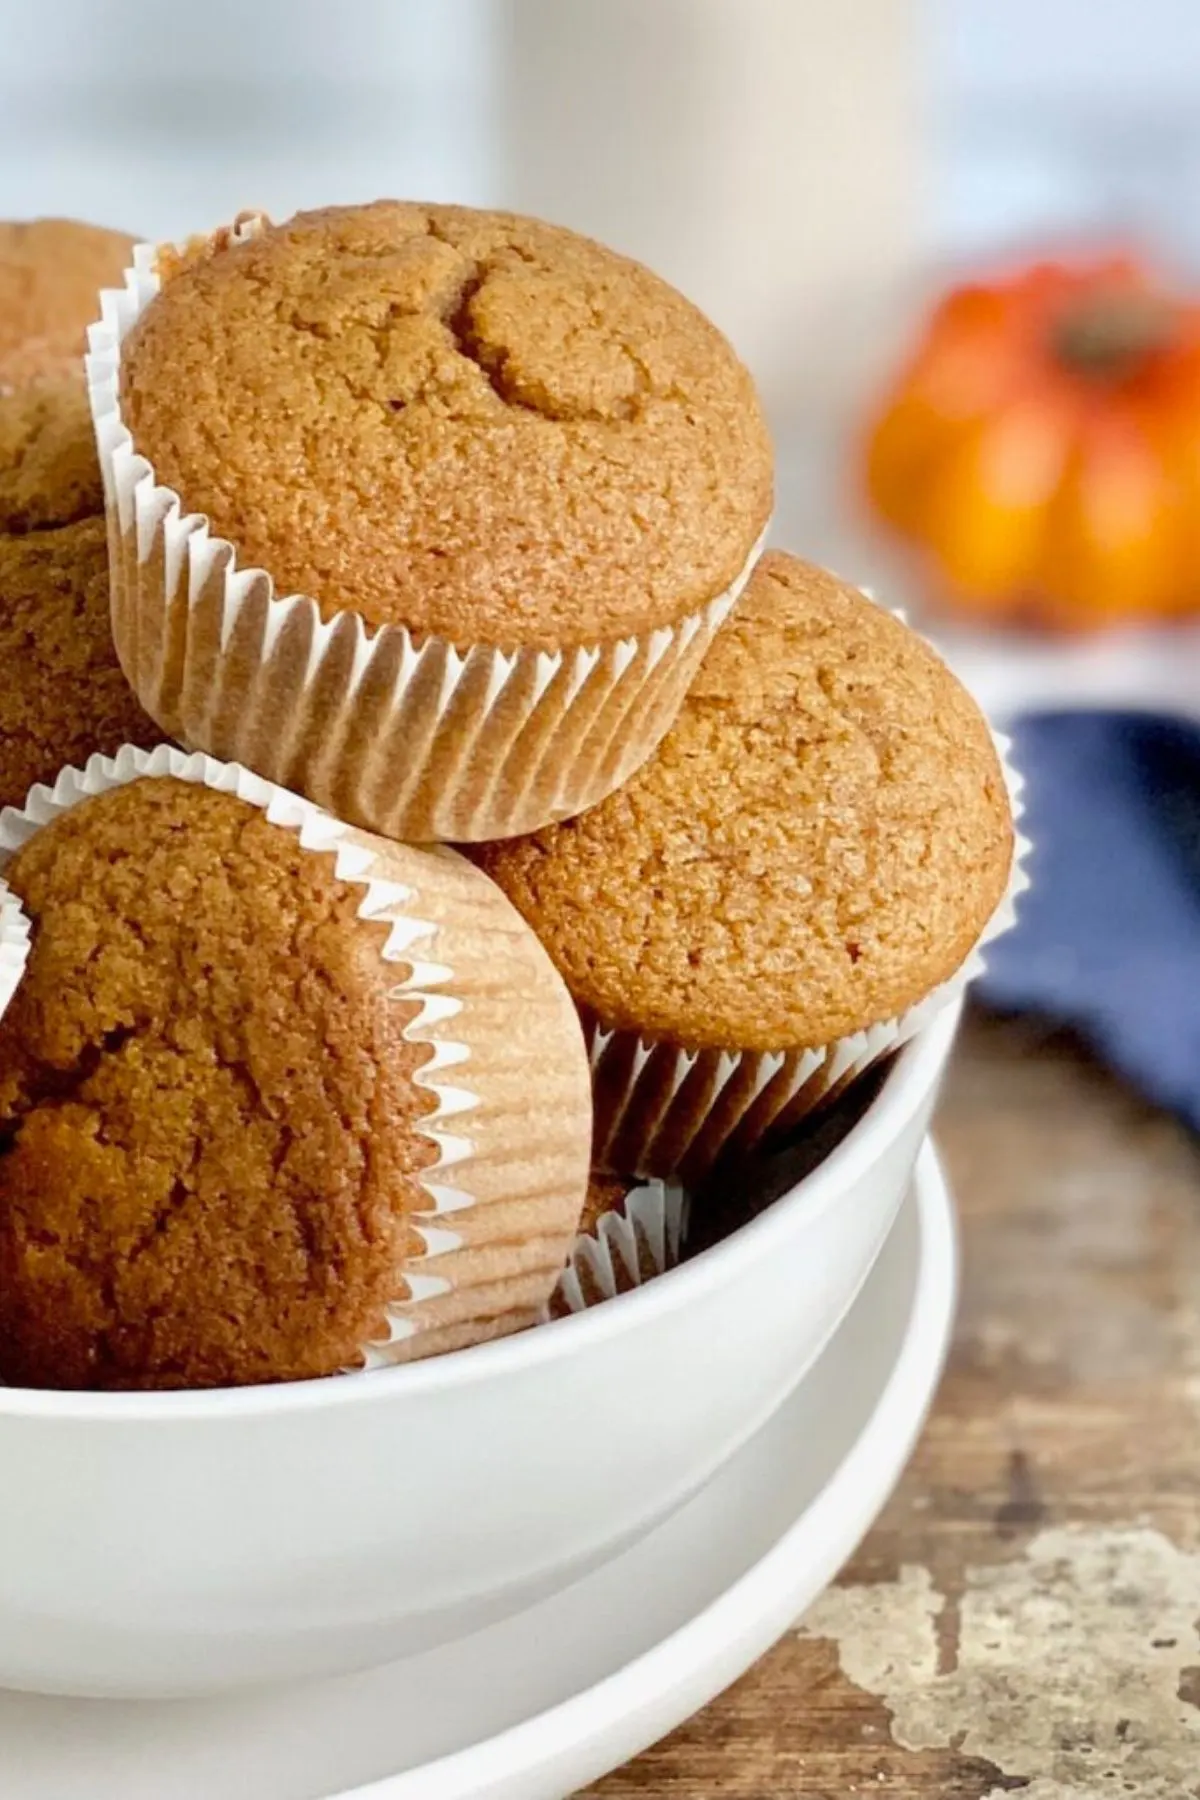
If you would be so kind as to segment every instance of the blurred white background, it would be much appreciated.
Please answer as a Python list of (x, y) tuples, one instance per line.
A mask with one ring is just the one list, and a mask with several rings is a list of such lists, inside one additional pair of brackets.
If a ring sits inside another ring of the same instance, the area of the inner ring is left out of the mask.
[(933, 0), (927, 10), (931, 64), (931, 199), (938, 246), (956, 255), (985, 253), (1000, 245), (1080, 231), (1132, 230), (1180, 261), (1200, 265), (1200, 7), (1192, 0)]
[(1091, 229), (1133, 228), (1177, 260), (1200, 263), (1200, 4), (1195, 0), (203, 0), (0, 0), (0, 215), (68, 212), (162, 238), (209, 226), (252, 204), (282, 216), (300, 206), (387, 194), (505, 205), (569, 222), (647, 260), (704, 306), (730, 334), (762, 383), (779, 442), (779, 536), (865, 580), (898, 580), (860, 530), (846, 493), (843, 455), (862, 403), (895, 353), (922, 294), (949, 262)]
[(166, 237), (216, 223), (249, 203), (283, 216), (299, 206), (386, 194), (507, 205), (565, 221), (646, 259), (699, 300), (735, 338), (778, 403), (828, 368), (828, 354), (812, 355), (813, 324), (830, 298), (909, 262), (918, 216), (920, 136), (916, 97), (918, 9), (908, 0), (417, 0), (210, 0), (195, 8), (164, 0), (0, 0), (0, 213), (70, 212)]

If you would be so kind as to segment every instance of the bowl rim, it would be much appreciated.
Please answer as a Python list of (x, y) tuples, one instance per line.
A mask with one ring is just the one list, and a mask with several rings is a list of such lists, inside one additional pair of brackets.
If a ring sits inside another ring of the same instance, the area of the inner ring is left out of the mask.
[(879, 1090), (843, 1138), (822, 1162), (757, 1216), (694, 1259), (604, 1303), (531, 1330), (429, 1359), (348, 1377), (206, 1389), (105, 1392), (0, 1387), (0, 1419), (32, 1419), (62, 1424), (137, 1423), (176, 1424), (238, 1420), (383, 1402), (402, 1394), (426, 1396), (446, 1389), (487, 1383), (516, 1371), (586, 1350), (590, 1345), (639, 1329), (719, 1286), (835, 1203), (908, 1122), (937, 1080), (946, 1061), (962, 1010), (962, 998), (944, 1009), (899, 1051)]

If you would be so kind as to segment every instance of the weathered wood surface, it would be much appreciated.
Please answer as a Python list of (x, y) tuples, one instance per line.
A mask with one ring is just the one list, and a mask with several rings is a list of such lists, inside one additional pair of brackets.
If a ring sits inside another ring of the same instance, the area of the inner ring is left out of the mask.
[(835, 1589), (736, 1687), (657, 1748), (588, 1791), (597, 1800), (769, 1800), (851, 1800), (986, 1800), (1019, 1791), (1029, 1800), (1091, 1800), (1133, 1794), (1144, 1800), (1193, 1800), (1200, 1792), (1200, 1152), (1184, 1132), (1128, 1095), (1069, 1041), (1027, 1025), (972, 1019), (963, 1033), (937, 1130), (962, 1215), (966, 1254), (963, 1304), (948, 1376), (916, 1458), (894, 1501)]

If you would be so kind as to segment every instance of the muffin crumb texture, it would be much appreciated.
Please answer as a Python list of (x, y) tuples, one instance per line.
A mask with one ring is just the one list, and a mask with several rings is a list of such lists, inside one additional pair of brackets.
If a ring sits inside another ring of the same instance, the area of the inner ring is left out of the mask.
[(132, 259), (134, 240), (125, 233), (68, 219), (43, 218), (25, 221), (0, 221), (0, 390), (82, 371), (87, 325), (99, 316), (99, 291), (118, 284)]
[(0, 687), (0, 805), (21, 805), (34, 782), (52, 783), (65, 764), (82, 764), (95, 751), (113, 755), (125, 742), (148, 748), (160, 741), (163, 734), (139, 704), (120, 667), (111, 632), (108, 560), (101, 480), (83, 384), (71, 380), (0, 396), (0, 667), (6, 672)]
[(570, 232), (509, 214), (386, 201), (301, 215), (248, 241), (181, 261), (128, 337), (122, 354), (121, 393), (125, 422), (160, 479), (234, 544), (241, 566), (267, 569), (279, 594), (311, 595), (326, 617), (343, 608), (455, 642), (551, 648), (603, 641), (677, 621), (723, 591), (738, 575), (771, 508), (771, 449), (752, 381), (722, 336), (694, 307), (647, 269)]
[(1012, 860), (1013, 830), (1002, 770), (985, 721), (975, 703), (928, 645), (858, 591), (792, 556), (763, 557), (732, 619), (713, 644), (677, 723), (649, 762), (624, 788), (574, 820), (473, 852), (539, 933), (580, 1005), (606, 1027), (634, 1030), (689, 1046), (768, 1051), (821, 1045), (904, 1012), (959, 969), (1004, 894)]
[(634, 1183), (625, 1178), (593, 1170), (590, 1176), (585, 1203), (579, 1226), (580, 1235), (593, 1235), (599, 1222), (607, 1213), (624, 1210), (625, 1203)]
[(356, 919), (362, 891), (334, 879), (332, 857), (314, 855), (246, 802), (178, 781), (144, 779), (81, 803), (38, 832), (12, 859), (6, 876), (35, 922), (30, 967), (0, 1027), (0, 1378), (9, 1384), (69, 1388), (190, 1387), (324, 1375), (357, 1361), (362, 1344), (382, 1331), (384, 1303), (396, 1297), (396, 1272), (421, 1246), (407, 1219), (429, 1199), (418, 1182), (435, 1149), (418, 1127), (432, 1100), (412, 1078), (430, 1052), (403, 1037), (414, 1003), (387, 998), (401, 971), (378, 956), (387, 932)]
[(104, 515), (104, 496), (86, 390), (81, 380), (62, 380), (0, 395), (0, 533), (21, 534), (49, 529)]

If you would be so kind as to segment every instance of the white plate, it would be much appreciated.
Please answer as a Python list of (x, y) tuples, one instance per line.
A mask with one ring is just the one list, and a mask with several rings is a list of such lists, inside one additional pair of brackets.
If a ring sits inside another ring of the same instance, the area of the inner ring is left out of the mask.
[(682, 1721), (745, 1670), (829, 1582), (875, 1518), (906, 1462), (935, 1389), (949, 1337), (957, 1288), (953, 1208), (933, 1151), (923, 1150), (914, 1190), (849, 1316), (799, 1391), (698, 1497), (636, 1546), (560, 1595), (476, 1636), (374, 1672), (309, 1686), (217, 1701), (139, 1703), (55, 1700), (0, 1693), (0, 1793), (8, 1800), (287, 1800), (556, 1800), (629, 1758)]

